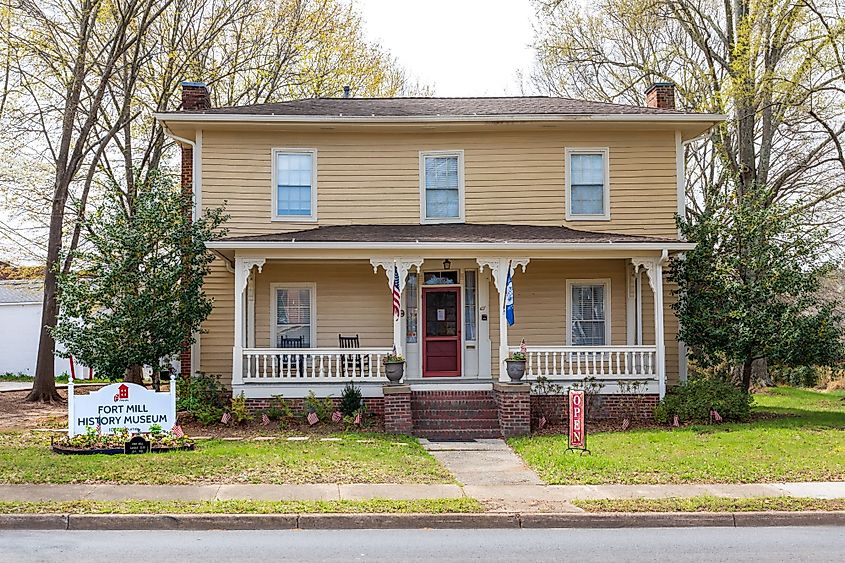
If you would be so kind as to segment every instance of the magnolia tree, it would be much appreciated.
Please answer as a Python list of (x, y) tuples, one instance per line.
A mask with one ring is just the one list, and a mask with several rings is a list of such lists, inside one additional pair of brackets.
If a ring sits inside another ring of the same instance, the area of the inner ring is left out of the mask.
[(834, 266), (824, 258), (822, 242), (827, 235), (821, 230), (808, 229), (797, 213), (774, 206), (765, 207), (734, 200), (717, 206), (718, 211), (700, 217), (695, 221), (680, 221), (682, 234), (698, 243), (696, 248), (673, 261), (671, 275), (678, 285), (678, 300), (674, 306), (680, 321), (680, 339), (688, 344), (692, 355), (701, 365), (710, 366), (724, 362), (742, 366), (741, 386), (747, 391), (750, 387), (753, 360), (764, 358), (782, 365), (829, 365), (843, 358), (843, 320), (836, 310), (837, 302), (824, 295), (822, 284)]
[(130, 197), (117, 185), (106, 191), (104, 200), (84, 221), (86, 244), (76, 251), (74, 262), (78, 267), (59, 276), (61, 314), (53, 335), (64, 345), (66, 351), (104, 376), (140, 383), (140, 366), (152, 366), (156, 385), (159, 372), (175, 354), (191, 343), (185, 336), (194, 334), (211, 311), (211, 301), (202, 290), (203, 277), (208, 273), (213, 256), (205, 247), (206, 241), (224, 234), (220, 226), (225, 219), (221, 209), (209, 210), (196, 220), (190, 220), (191, 199), (170, 181), (158, 174), (151, 174), (143, 181), (137, 181)]

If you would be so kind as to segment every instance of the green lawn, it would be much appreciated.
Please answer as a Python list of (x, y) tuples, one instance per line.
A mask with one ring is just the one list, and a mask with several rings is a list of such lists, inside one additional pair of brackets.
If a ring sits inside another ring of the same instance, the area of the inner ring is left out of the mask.
[(197, 441), (197, 450), (143, 455), (62, 455), (53, 453), (49, 448), (49, 438), (35, 433), (0, 433), (0, 483), (133, 483), (158, 484), (243, 483), (454, 483), (452, 476), (412, 438), (372, 434), (336, 434), (342, 441), (332, 442), (320, 441), (315, 437), (303, 442), (291, 442), (283, 439), (263, 442), (208, 440)]
[(845, 404), (843, 391), (829, 393), (784, 387), (771, 389), (755, 396), (755, 412), (777, 413), (783, 416), (741, 424), (701, 425), (675, 429), (657, 429), (588, 434), (588, 445), (593, 455), (565, 454), (566, 436), (546, 436), (515, 438), (508, 442), (548, 484), (596, 484), (613, 483), (636, 484), (671, 483), (745, 483), (756, 482), (845, 480)]
[(760, 511), (809, 511), (813, 510), (830, 511), (845, 511), (845, 499), (824, 499), (781, 497), (733, 498), (701, 496), (703, 497), (657, 499), (575, 500), (572, 503), (588, 512), (737, 512)]
[(0, 514), (213, 514), (282, 514), (315, 513), (462, 513), (482, 512), (483, 508), (477, 500), (467, 498), (451, 499), (389, 500), (377, 499), (361, 501), (278, 501), (230, 500), (208, 501), (97, 501), (85, 500), (75, 501), (7, 502), (0, 501)]

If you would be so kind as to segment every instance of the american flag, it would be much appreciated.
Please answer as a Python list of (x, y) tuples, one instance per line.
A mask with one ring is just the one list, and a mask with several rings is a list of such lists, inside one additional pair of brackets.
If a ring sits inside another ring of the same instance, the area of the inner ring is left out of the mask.
[(96, 432), (99, 436), (101, 433), (101, 426), (99, 422), (96, 425), (95, 430), (96, 428)]
[(527, 354), (527, 348), (524, 337), (521, 341), (520, 346), (520, 353), (525, 354)]
[(711, 416), (714, 422), (720, 423), (724, 420), (723, 419), (719, 413), (714, 409), (712, 409), (711, 412)]
[(354, 424), (357, 425), (361, 425), (361, 414), (362, 413), (358, 412), (355, 417), (354, 420)]
[(307, 416), (307, 420), (309, 424), (313, 426), (315, 424), (319, 421), (319, 418), (316, 412), (310, 412)]
[(340, 411), (334, 411), (332, 415), (332, 421), (335, 423), (340, 423), (342, 420), (342, 415)]
[(221, 423), (224, 424), (229, 424), (232, 420), (232, 419), (231, 415), (227, 412), (225, 413), (224, 413), (221, 419)]
[(174, 425), (171, 429), (172, 434), (177, 438), (181, 438), (184, 437), (184, 433), (180, 425)]
[(394, 317), (398, 318), (400, 316), (401, 302), (400, 282), (398, 268), (395, 263), (394, 265), (393, 288), (392, 292), (393, 296), (393, 311)]
[(543, 429), (547, 422), (545, 416), (541, 416), (541, 417), (539, 420), (538, 428), (541, 429)]
[(623, 431), (628, 429), (630, 426), (630, 419), (626, 417), (626, 418), (623, 419), (622, 428)]
[(270, 421), (269, 417), (265, 414), (262, 414), (262, 425), (264, 426), (268, 426), (270, 422)]
[(673, 427), (679, 427), (679, 417), (678, 415), (674, 415), (673, 420)]

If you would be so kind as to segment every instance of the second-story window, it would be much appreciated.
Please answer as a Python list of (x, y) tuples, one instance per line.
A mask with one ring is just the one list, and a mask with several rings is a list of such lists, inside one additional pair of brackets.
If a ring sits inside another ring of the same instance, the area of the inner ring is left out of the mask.
[(566, 197), (567, 201), (566, 220), (606, 220), (610, 218), (609, 201), (609, 180), (608, 149), (566, 149)]
[(316, 220), (315, 150), (274, 150), (275, 182), (275, 190), (274, 215), (276, 219), (285, 220)]
[(463, 155), (462, 151), (421, 152), (421, 169), (420, 173), (421, 195), (421, 222), (458, 222), (463, 220), (464, 212), (463, 193), (464, 189), (463, 164)]

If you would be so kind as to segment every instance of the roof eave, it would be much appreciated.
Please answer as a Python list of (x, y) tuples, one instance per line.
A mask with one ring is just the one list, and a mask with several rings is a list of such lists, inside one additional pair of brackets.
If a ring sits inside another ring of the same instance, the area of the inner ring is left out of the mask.
[(651, 113), (637, 114), (514, 114), (492, 115), (445, 115), (423, 116), (375, 116), (311, 115), (273, 115), (222, 113), (159, 112), (153, 114), (156, 119), (163, 122), (178, 122), (182, 123), (201, 122), (231, 123), (246, 122), (287, 123), (328, 123), (375, 124), (444, 123), (510, 122), (589, 121), (614, 122), (647, 122), (651, 121), (675, 123), (718, 123), (726, 120), (727, 116), (723, 114), (655, 114)]
[(622, 249), (640, 251), (684, 251), (694, 249), (696, 244), (684, 241), (672, 242), (578, 242), (545, 243), (501, 242), (493, 243), (475, 242), (324, 242), (287, 240), (283, 241), (231, 241), (219, 240), (206, 243), (207, 248), (235, 250), (324, 249), (417, 250), (439, 250), (443, 249), (523, 251), (538, 250), (601, 250)]

